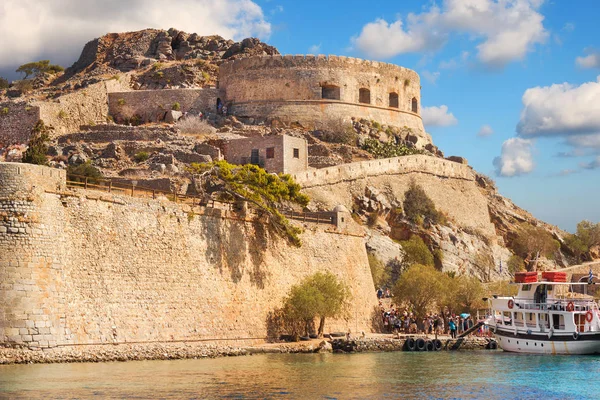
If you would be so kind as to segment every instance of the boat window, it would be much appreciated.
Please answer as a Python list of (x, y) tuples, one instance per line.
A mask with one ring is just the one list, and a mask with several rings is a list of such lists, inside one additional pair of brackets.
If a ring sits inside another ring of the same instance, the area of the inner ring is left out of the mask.
[(533, 285), (523, 285), (522, 288), (523, 291), (527, 291), (531, 290), (531, 286)]
[(556, 314), (552, 314), (552, 325), (553, 329), (558, 330), (564, 329), (565, 328), (564, 315)]

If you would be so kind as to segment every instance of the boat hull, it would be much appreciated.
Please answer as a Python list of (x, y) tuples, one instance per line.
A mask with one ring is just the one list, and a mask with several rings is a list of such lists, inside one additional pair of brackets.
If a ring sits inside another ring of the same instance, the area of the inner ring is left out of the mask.
[(587, 334), (583, 333), (576, 338), (572, 335), (555, 335), (549, 338), (547, 334), (542, 333), (538, 334), (522, 334), (496, 330), (495, 335), (499, 345), (504, 351), (513, 352), (537, 354), (576, 355), (600, 354), (600, 333), (595, 332)]

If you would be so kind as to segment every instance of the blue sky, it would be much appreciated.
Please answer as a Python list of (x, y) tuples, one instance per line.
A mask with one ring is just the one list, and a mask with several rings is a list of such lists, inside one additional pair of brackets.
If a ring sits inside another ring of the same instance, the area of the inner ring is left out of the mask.
[(235, 39), (256, 35), (286, 54), (337, 54), (390, 62), (416, 70), (421, 76), (423, 114), (427, 130), (446, 155), (465, 156), (475, 169), (494, 178), (501, 193), (539, 218), (571, 231), (581, 219), (600, 221), (600, 84), (600, 32), (597, 21), (600, 7), (598, 0), (439, 0), (435, 2), (410, 0), (372, 2), (356, 1), (220, 0), (178, 0), (176, 8), (161, 0), (50, 0), (41, 3), (35, 0), (3, 0), (0, 6), (0, 74), (14, 79), (15, 66), (34, 59), (49, 58), (67, 67), (76, 59), (84, 43), (107, 32), (134, 30), (150, 27), (167, 29), (171, 27), (201, 34), (216, 34)]

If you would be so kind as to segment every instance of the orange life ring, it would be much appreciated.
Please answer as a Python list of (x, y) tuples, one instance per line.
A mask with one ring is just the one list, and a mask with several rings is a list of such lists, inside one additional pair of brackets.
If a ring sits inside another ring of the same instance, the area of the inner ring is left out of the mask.
[(591, 323), (593, 319), (593, 313), (590, 311), (589, 310), (586, 314), (586, 321), (589, 323)]
[(574, 304), (573, 302), (569, 302), (566, 307), (566, 311), (570, 312), (574, 311), (575, 307), (574, 308)]
[(513, 309), (514, 305), (514, 302), (511, 298), (508, 302), (508, 307), (509, 309)]

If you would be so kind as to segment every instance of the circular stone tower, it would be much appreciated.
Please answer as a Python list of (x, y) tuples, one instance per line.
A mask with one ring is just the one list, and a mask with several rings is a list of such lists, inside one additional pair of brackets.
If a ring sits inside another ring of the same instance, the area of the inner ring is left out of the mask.
[(276, 56), (253, 57), (226, 62), (220, 66), (219, 87), (233, 115), (250, 118), (276, 118), (286, 122), (297, 122), (316, 125), (327, 120), (348, 120), (352, 117), (374, 120), (382, 124), (410, 128), (415, 135), (426, 138), (421, 117), (420, 78), (416, 72), (396, 65), (341, 56), (286, 55)]

